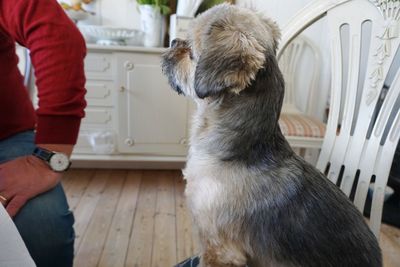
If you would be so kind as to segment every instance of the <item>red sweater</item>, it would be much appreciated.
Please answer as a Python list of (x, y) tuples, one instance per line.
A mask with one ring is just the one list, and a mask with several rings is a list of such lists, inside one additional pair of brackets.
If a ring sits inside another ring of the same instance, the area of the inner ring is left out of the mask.
[[(0, 140), (19, 132), (32, 129), (36, 129), (36, 144), (75, 144), (86, 104), (84, 97), (86, 91), (84, 87), (85, 81), (83, 62), (86, 52), (85, 43), (79, 31), (55, 0), (0, 0)], [(17, 66), (18, 58), (15, 52), (15, 41), (29, 49), (32, 62), (34, 67), (39, 100), (39, 108), (35, 111), (31, 103), (27, 90), (23, 84), (23, 78)]]

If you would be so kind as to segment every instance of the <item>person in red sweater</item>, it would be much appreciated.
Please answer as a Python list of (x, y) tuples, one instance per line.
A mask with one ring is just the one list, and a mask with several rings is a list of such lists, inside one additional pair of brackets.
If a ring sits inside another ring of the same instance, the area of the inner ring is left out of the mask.
[[(48, 266), (55, 267), (72, 266), (74, 237), (73, 225), (74, 219), (69, 209), (60, 181), (61, 175), (69, 166), (69, 157), (76, 142), (81, 120), (86, 104), (84, 97), (85, 93), (84, 59), (86, 52), (85, 42), (79, 31), (55, 0), (0, 0), (0, 201), (14, 221), (33, 259), (38, 267)], [(23, 78), (17, 67), (16, 43), (28, 47), (35, 72), (39, 101), (39, 108), (35, 111), (23, 82)]]

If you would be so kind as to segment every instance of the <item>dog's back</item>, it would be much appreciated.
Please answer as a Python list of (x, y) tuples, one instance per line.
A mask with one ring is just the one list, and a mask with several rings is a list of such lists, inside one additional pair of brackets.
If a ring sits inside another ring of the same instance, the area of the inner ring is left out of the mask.
[[(211, 154), (217, 156), (220, 162), (229, 162), (231, 167), (241, 171), (233, 171), (231, 181), (244, 181), (236, 184), (237, 188), (232, 190), (236, 195), (236, 202), (230, 199), (222, 212), (238, 210), (238, 215), (234, 212), (226, 216), (236, 217), (243, 227), (235, 230), (242, 235), (239, 239), (248, 241), (242, 248), (251, 247), (246, 253), (250, 262), (249, 267), (265, 267), (269, 264), (278, 266), (331, 267), (360, 267), (364, 266), (373, 267), (382, 266), (381, 252), (377, 240), (370, 230), (361, 214), (342, 191), (314, 167), (307, 163), (293, 152), (280, 130), (277, 122), (280, 112), (280, 107), (283, 95), (283, 80), (274, 58), (269, 58), (264, 69), (259, 71), (252, 85), (242, 92), (240, 96), (225, 96), (219, 104), (218, 111), (223, 118), (216, 123), (221, 127), (215, 127), (215, 131), (208, 134), (216, 139), (219, 134), (219, 144)], [(227, 188), (236, 187), (230, 181), (226, 180)], [(249, 177), (241, 177), (245, 173)], [(228, 133), (229, 130), (238, 134)], [(236, 203), (239, 199), (241, 204)]]
[[(259, 205), (257, 210), (250, 209), (245, 218), (250, 242), (255, 253), (250, 261), (249, 266), (266, 266), (265, 263), (272, 261), (286, 266), (329, 267), (347, 267), (382, 266), (380, 249), (377, 241), (359, 212), (343, 193), (320, 173), (301, 159), (295, 156), (282, 163), (284, 170), (273, 170), (272, 173), (278, 174), (283, 171), (285, 175), (277, 177), (271, 177), (271, 172), (266, 173), (265, 185), (258, 184), (260, 192), (254, 195), (264, 195), (265, 199), (257, 201), (266, 205)], [(281, 179), (271, 191), (270, 179)]]

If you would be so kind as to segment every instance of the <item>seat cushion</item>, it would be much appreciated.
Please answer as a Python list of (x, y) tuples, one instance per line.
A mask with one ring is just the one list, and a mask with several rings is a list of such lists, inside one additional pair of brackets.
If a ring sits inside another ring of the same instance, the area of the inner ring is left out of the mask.
[(323, 138), (325, 134), (326, 126), (324, 123), (312, 117), (306, 115), (300, 114), (296, 114), (282, 113), (279, 120), (279, 124), (283, 134), (286, 136), (307, 137), (319, 138)]

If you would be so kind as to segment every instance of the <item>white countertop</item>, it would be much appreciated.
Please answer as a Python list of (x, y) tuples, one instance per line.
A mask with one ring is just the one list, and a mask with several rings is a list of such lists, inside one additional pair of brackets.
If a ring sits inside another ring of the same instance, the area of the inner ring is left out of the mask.
[(89, 43), (86, 44), (88, 50), (91, 51), (95, 50), (108, 51), (112, 51), (131, 52), (152, 53), (161, 53), (165, 52), (167, 48), (163, 47), (153, 47), (133, 46), (127, 46), (107, 45), (101, 45)]

